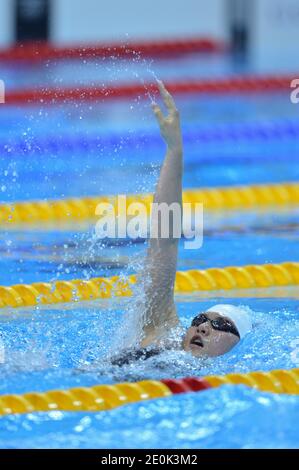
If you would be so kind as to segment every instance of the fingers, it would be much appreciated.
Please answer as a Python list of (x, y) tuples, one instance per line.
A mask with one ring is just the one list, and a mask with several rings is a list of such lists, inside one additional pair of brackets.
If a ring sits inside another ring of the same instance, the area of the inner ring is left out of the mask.
[(156, 103), (152, 103), (152, 108), (155, 115), (160, 124), (163, 122), (164, 118), (163, 114), (161, 110), (157, 104)]
[(169, 112), (172, 113), (177, 112), (176, 106), (174, 101), (170, 93), (168, 92), (163, 83), (161, 80), (157, 80), (158, 87), (162, 97), (164, 103)]

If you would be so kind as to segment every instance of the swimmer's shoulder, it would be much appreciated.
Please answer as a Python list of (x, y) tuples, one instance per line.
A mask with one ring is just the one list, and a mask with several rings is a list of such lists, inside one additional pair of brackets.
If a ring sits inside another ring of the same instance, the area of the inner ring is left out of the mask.
[(128, 365), (136, 361), (141, 360), (146, 360), (153, 357), (158, 355), (167, 350), (179, 350), (182, 346), (182, 342), (185, 330), (182, 325), (178, 324), (169, 331), (167, 335), (162, 336), (156, 341), (152, 344), (146, 347), (139, 347), (127, 349), (122, 351), (118, 354), (110, 358), (109, 362), (113, 365), (119, 366)]

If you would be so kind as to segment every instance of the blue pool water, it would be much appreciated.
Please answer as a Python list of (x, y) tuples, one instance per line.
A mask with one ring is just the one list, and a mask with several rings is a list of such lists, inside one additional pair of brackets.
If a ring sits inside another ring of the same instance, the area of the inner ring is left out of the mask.
[[(194, 314), (220, 302), (248, 305), (254, 312), (254, 332), (225, 356), (200, 362), (183, 352), (168, 352), (144, 362), (122, 367), (108, 365), (104, 358), (111, 350), (111, 342), (126, 316), (128, 300), (101, 301), (43, 308), (0, 310), (0, 337), (5, 346), (5, 363), (0, 365), (0, 394), (17, 393), (155, 378), (194, 376), (299, 367), (295, 344), (299, 336), (298, 311), (298, 288), (279, 288), (239, 291), (198, 293), (176, 298), (181, 321), (187, 327)], [(62, 103), (51, 106), (0, 106), (0, 201), (24, 200), (118, 193), (153, 191), (164, 150), (148, 102), (138, 98), (100, 103)], [(0, 418), (0, 448), (39, 447), (124, 447), (207, 448), (298, 447), (299, 400), (296, 396), (267, 394), (241, 386), (227, 386), (216, 389), (129, 405), (108, 412), (94, 413), (70, 413), (58, 412), (15, 415)], [(185, 145), (184, 188), (295, 181), (299, 178), (298, 133), (289, 131), (289, 126), (298, 127), (298, 108), (290, 103), (288, 93), (200, 96), (177, 97), (177, 103), (181, 112)], [(92, 225), (67, 226), (41, 227), (31, 230), (0, 228), (0, 285), (133, 273), (139, 266), (146, 247), (144, 240), (94, 243)], [(276, 263), (299, 260), (298, 207), (282, 209), (274, 206), (265, 212), (205, 214), (203, 247), (199, 251), (185, 250), (181, 241), (178, 266), (180, 270), (255, 263)], [(122, 61), (98, 62), (61, 62), (23, 67), (20, 74), (13, 65), (0, 65), (0, 73), (10, 90), (35, 86), (75, 86), (152, 80), (152, 69), (160, 78), (181, 80), (232, 76), (241, 71), (227, 56), (202, 57), (191, 55), (178, 60), (126, 63)], [(247, 125), (264, 130), (246, 135)], [(269, 136), (266, 131), (268, 126), (277, 130)], [(230, 137), (236, 130), (243, 138)], [(244, 66), (242, 75), (253, 71)], [(210, 138), (198, 137), (206, 132)]]
[[(199, 449), (214, 448), (298, 448), (297, 428), (299, 409), (296, 396), (261, 393), (243, 386), (226, 386), (206, 392), (183, 394), (164, 399), (130, 405), (107, 412), (95, 413), (77, 413), (57, 412), (29, 414), (25, 416), (16, 415), (3, 418), (0, 422), (0, 447), (11, 448), (112, 448), (194, 448)], [(8, 432), (10, 437), (7, 441)]]
[[(71, 105), (59, 105), (47, 108), (19, 109), (0, 107), (0, 200), (7, 201), (106, 194), (111, 192), (111, 181), (117, 181), (118, 193), (152, 191), (157, 177), (158, 166), (165, 151), (147, 101), (132, 103), (127, 101), (87, 105), (80, 103), (79, 109)], [(185, 139), (185, 164), (184, 187), (212, 186), (277, 182), (299, 180), (298, 133), (281, 136), (279, 132), (271, 138), (250, 137), (239, 139), (215, 137), (208, 141), (189, 139), (190, 134), (205, 130), (209, 132), (224, 128), (224, 135), (228, 135), (233, 124), (239, 128), (245, 125), (282, 126), (290, 122), (298, 126), (297, 107), (289, 103), (289, 98), (280, 94), (265, 97), (223, 97), (192, 97), (179, 99), (178, 105), (182, 114), (183, 132)], [(99, 141), (87, 149), (79, 143), (94, 140), (97, 135)], [(73, 145), (74, 139), (79, 144)]]
[[(252, 292), (253, 298), (228, 293), (224, 302), (247, 306), (253, 310), (254, 329), (253, 334), (248, 336), (226, 355), (201, 361), (182, 351), (168, 351), (146, 361), (141, 360), (121, 367), (106, 363), (106, 356), (114, 353), (118, 349), (114, 345), (120, 322), (123, 326), (123, 335), (119, 333), (119, 344), (125, 344), (125, 335), (126, 327), (125, 317), (129, 301), (97, 302), (60, 307), (56, 307), (4, 312), (1, 317), (1, 335), (6, 351), (6, 362), (2, 367), (1, 393), (22, 393), (32, 390), (45, 390), (53, 388), (65, 388), (77, 385), (93, 385), (97, 383), (108, 383), (126, 380), (141, 380), (147, 378), (157, 379), (193, 375), (200, 376), (216, 374), (224, 374), (232, 371), (249, 372), (253, 370), (266, 370), (295, 367), (297, 358), (292, 353), (295, 349), (293, 342), (298, 337), (298, 293), (290, 291), (288, 297), (280, 299), (274, 289), (267, 298), (265, 292)], [(187, 328), (195, 314), (208, 308), (215, 304), (224, 301), (224, 293), (219, 293), (205, 298), (201, 295), (181, 296), (177, 298), (178, 311), (183, 325)]]
[[(130, 274), (136, 271), (139, 261), (145, 254), (147, 243), (142, 239), (135, 240), (123, 239), (102, 241), (94, 239), (92, 226), (83, 226), (82, 231), (66, 230), (62, 226), (61, 230), (35, 231), (0, 231), (0, 285), (6, 285), (63, 279), (85, 278), (116, 275), (120, 272)], [(211, 267), (224, 267), (228, 265), (260, 264), (265, 263), (279, 263), (287, 261), (295, 261), (299, 259), (299, 214), (296, 209), (280, 212), (256, 213), (244, 215), (227, 213), (220, 216), (204, 215), (204, 235), (202, 248), (198, 250), (184, 250), (184, 240), (180, 241), (179, 252), (178, 269), (205, 269)]]
[[(107, 305), (79, 306), (63, 310), (59, 309), (36, 312), (28, 311), (3, 315), (1, 321), (2, 337), (6, 345), (7, 361), (1, 372), (0, 393), (20, 393), (95, 384), (144, 379), (221, 374), (234, 371), (243, 372), (294, 367), (293, 342), (298, 336), (298, 300), (293, 298), (282, 299), (276, 298), (229, 298), (224, 301), (251, 306), (254, 311), (254, 334), (248, 337), (226, 356), (201, 362), (184, 352), (169, 352), (148, 360), (121, 367), (108, 367), (103, 361), (103, 354), (110, 349), (109, 335), (113, 335), (122, 317), (125, 305), (107, 309)], [(132, 404), (111, 412), (93, 413), (68, 413), (56, 412), (9, 416), (0, 419), (0, 447), (112, 447), (166, 447), (214, 448), (221, 447), (297, 447), (298, 443), (296, 426), (299, 416), (299, 399), (295, 396), (266, 394), (239, 386), (227, 386), (219, 389), (173, 397), (163, 400)], [(220, 299), (208, 299), (192, 297), (178, 299), (178, 307), (183, 324), (188, 325), (195, 312), (208, 308)]]

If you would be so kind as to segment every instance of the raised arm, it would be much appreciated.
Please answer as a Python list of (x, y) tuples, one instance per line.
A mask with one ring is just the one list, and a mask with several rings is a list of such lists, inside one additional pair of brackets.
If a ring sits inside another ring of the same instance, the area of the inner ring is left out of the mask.
[[(179, 321), (176, 313), (174, 301), (174, 286), (177, 263), (178, 244), (181, 233), (178, 234), (172, 231), (172, 219), (170, 219), (170, 232), (167, 238), (161, 237), (161, 225), (164, 221), (163, 216), (159, 217), (159, 211), (152, 213), (152, 226), (157, 226), (159, 237), (150, 239), (144, 270), (141, 275), (144, 284), (145, 296), (143, 310), (143, 329), (144, 337), (141, 346), (147, 346), (165, 333), (167, 329), (176, 325)], [(159, 80), (158, 84), (160, 92), (168, 113), (165, 117), (156, 102), (152, 106), (160, 128), (161, 135), (166, 143), (167, 149), (165, 159), (162, 166), (159, 179), (154, 197), (154, 203), (158, 204), (165, 203), (169, 206), (173, 203), (180, 211), (180, 227), (182, 214), (182, 188), (183, 154), (179, 114), (172, 97)]]

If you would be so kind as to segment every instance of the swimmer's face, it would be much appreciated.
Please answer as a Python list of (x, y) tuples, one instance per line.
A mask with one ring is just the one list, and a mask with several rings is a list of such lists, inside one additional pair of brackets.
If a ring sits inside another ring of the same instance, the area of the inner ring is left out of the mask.
[[(229, 351), (238, 343), (240, 339), (237, 335), (230, 332), (217, 330), (213, 328), (210, 322), (207, 321), (197, 326), (193, 326), (189, 327), (183, 341), (183, 347), (185, 351), (189, 352), (196, 357), (201, 357), (205, 356), (212, 357), (223, 355)], [(215, 312), (208, 312), (204, 315), (212, 320), (217, 320), (218, 318), (225, 319), (226, 317), (221, 316)], [(228, 322), (232, 323), (230, 319), (226, 318)]]

